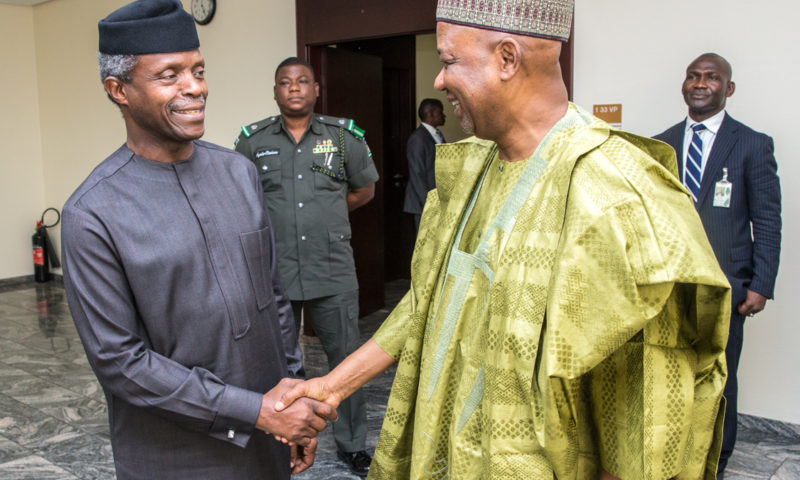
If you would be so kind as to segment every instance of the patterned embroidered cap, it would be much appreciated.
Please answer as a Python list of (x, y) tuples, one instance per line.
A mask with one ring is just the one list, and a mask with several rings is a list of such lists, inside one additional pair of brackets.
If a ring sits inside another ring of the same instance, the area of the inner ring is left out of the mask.
[(436, 15), (437, 21), (524, 35), (567, 41), (570, 33), (574, 4), (574, 0), (438, 0)]

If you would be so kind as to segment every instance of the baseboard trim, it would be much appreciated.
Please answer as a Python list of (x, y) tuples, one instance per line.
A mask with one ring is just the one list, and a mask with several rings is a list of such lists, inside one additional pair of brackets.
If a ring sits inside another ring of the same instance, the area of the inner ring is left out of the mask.
[[(33, 275), (24, 275), (26, 276), (11, 277), (3, 279), (0, 279), (0, 289), (6, 290), (12, 290), (18, 288), (26, 288), (36, 284)], [(61, 274), (51, 274), (51, 279), (44, 284), (51, 282), (57, 283), (63, 285), (63, 278)]]
[(759, 431), (792, 440), (794, 440), (800, 445), (800, 425), (773, 419), (743, 414), (740, 413), (737, 419), (739, 426), (745, 428)]

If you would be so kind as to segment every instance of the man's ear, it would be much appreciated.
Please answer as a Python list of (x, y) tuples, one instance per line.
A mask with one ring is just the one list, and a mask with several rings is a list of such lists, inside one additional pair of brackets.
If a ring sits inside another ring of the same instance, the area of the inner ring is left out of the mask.
[(112, 76), (107, 76), (103, 82), (104, 88), (111, 100), (118, 105), (128, 105), (127, 94), (125, 87), (126, 84), (116, 77)]
[(522, 59), (522, 50), (521, 46), (517, 40), (511, 37), (504, 37), (495, 49), (500, 61), (500, 78), (503, 80), (509, 80), (518, 72), (521, 67)]
[(726, 97), (731, 97), (733, 94), (735, 90), (735, 82), (731, 81), (729, 81), (726, 91)]

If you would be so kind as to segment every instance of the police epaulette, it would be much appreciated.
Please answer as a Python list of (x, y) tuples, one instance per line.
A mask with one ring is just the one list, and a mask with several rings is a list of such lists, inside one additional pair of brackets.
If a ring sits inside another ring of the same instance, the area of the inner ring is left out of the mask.
[(248, 125), (241, 127), (242, 133), (245, 137), (249, 137), (253, 134), (262, 129), (277, 122), (280, 118), (280, 114), (275, 116), (269, 117), (258, 122)]
[(365, 131), (356, 125), (352, 119), (348, 119), (328, 116), (322, 116), (318, 115), (317, 118), (320, 122), (337, 127), (343, 128), (350, 132), (354, 136), (359, 139), (363, 139)]

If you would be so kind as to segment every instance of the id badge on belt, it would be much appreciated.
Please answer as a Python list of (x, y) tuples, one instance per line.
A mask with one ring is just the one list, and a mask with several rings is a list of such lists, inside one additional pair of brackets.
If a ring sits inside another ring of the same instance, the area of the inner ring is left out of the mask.
[(732, 184), (728, 180), (728, 169), (723, 167), (723, 178), (715, 184), (713, 206), (716, 207), (729, 208), (731, 199), (732, 189)]

